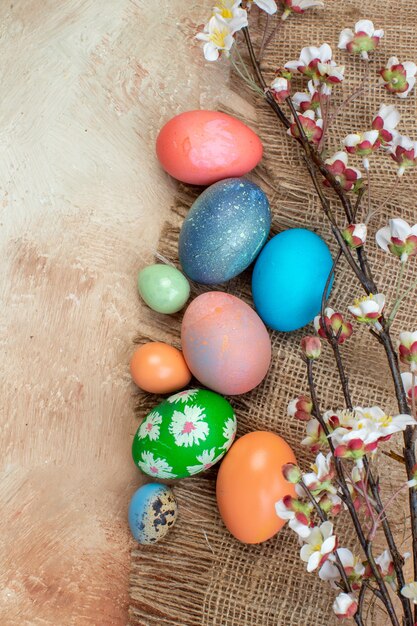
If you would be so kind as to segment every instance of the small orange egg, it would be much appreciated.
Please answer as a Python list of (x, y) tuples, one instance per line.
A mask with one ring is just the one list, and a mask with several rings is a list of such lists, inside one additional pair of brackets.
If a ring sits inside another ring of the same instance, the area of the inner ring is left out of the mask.
[(130, 364), (130, 368), (133, 381), (143, 390), (151, 393), (160, 394), (169, 393), (179, 390), (188, 385), (191, 379), (191, 373), (187, 366), (181, 351), (170, 345), (160, 342), (150, 342), (139, 347), (132, 356)]
[(276, 534), (284, 526), (285, 521), (278, 517), (275, 510), (275, 503), (287, 495), (295, 496), (295, 487), (285, 479), (282, 473), (282, 466), (287, 463), (296, 463), (295, 455), (284, 439), (271, 432), (255, 431), (245, 435), (234, 443), (221, 464), (217, 479), (216, 493), (219, 512), (228, 530), (241, 542), (251, 544), (264, 542)]

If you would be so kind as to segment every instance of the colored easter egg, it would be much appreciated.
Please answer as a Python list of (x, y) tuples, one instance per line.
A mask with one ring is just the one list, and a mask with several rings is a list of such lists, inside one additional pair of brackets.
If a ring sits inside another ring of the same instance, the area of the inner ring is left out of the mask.
[(243, 301), (232, 295), (221, 292), (214, 291), (202, 294), (193, 300), (186, 310), (182, 321), (181, 338), (184, 357), (190, 370), (199, 381), (209, 388), (226, 395), (242, 394), (256, 387), (265, 377), (269, 367), (271, 358), (271, 344), (267, 329), (255, 311)]
[(182, 273), (173, 266), (161, 264), (156, 264), (145, 267), (138, 273), (138, 289), (141, 296), (149, 307), (159, 313), (172, 314), (182, 309), (189, 297), (190, 291), (190, 286), (188, 281)]
[(245, 270), (254, 260), (262, 248), (269, 234), (271, 218), (268, 200), (263, 191), (255, 184), (242, 178), (232, 178), (216, 183), (205, 190), (195, 201), (183, 223), (179, 238), (179, 258), (185, 274), (194, 281), (204, 284), (219, 284), (231, 279)]
[(262, 158), (263, 148), (259, 137), (244, 123), (229, 115), (215, 111), (199, 110), (193, 110), (177, 115), (165, 124), (159, 133), (156, 143), (157, 156), (163, 168), (173, 177), (183, 182), (195, 185), (209, 185), (217, 181), (231, 177), (244, 175), (254, 168)]
[(131, 359), (130, 368), (133, 381), (142, 389), (148, 392), (158, 394), (170, 393), (186, 387), (191, 379), (191, 373), (185, 361), (181, 351), (170, 345), (160, 342), (149, 342), (139, 347), (134, 353)]
[(275, 503), (287, 495), (295, 496), (295, 487), (283, 477), (282, 468), (284, 464), (296, 462), (294, 453), (284, 439), (271, 432), (257, 431), (246, 434), (235, 442), (221, 464), (217, 478), (216, 493), (219, 512), (228, 530), (241, 542), (252, 544), (264, 542), (276, 534), (286, 522), (276, 515)]
[(128, 513), (128, 520), (131, 531), (135, 540), (144, 545), (155, 543), (163, 538), (174, 524), (177, 518), (178, 510), (177, 503), (173, 491), (167, 486), (163, 484), (154, 483), (150, 483), (140, 487), (133, 495), (130, 502)]
[(134, 461), (144, 473), (154, 478), (169, 479), (188, 477), (206, 470), (220, 460), (232, 444), (236, 431), (236, 420), (233, 409), (228, 401), (219, 395), (207, 390), (190, 389), (171, 396), (152, 410), (144, 420), (138, 429), (133, 440), (132, 453)]
[(284, 231), (271, 239), (264, 248), (256, 261), (252, 278), (252, 291), (255, 308), (266, 325), (273, 329), (281, 331), (292, 331), (300, 328), (311, 322), (320, 311), (323, 294), (333, 262), (329, 248), (319, 236), (310, 230), (297, 228)]

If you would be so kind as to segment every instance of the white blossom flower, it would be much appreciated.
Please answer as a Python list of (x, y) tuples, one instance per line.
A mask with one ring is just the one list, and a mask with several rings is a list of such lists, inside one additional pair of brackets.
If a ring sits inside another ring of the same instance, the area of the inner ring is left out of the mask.
[[(309, 518), (305, 511), (295, 509), (293, 505), (294, 499), (290, 497), (286, 497), (275, 503), (275, 510), (278, 517), (289, 522), (288, 525), (299, 537), (305, 540), (309, 537), (311, 530), (309, 523)], [(307, 505), (299, 505), (302, 507), (308, 508)]]
[(280, 0), (284, 8), (284, 11), (281, 17), (284, 21), (292, 12), (299, 14), (303, 14), (306, 10), (313, 8), (323, 8), (324, 4), (323, 0)]
[(252, 2), (258, 6), (261, 10), (263, 10), (270, 15), (274, 14), (277, 10), (277, 6), (275, 0), (249, 0), (249, 4), (248, 2), (249, 7)]
[(243, 28), (248, 26), (248, 20), (247, 11), (241, 8), (241, 0), (216, 0), (213, 13), (226, 22), (230, 31), (234, 34), (235, 33)]
[(191, 466), (187, 466), (187, 471), (192, 475), (196, 474), (200, 472), (208, 469), (214, 465), (223, 457), (223, 453), (215, 457), (216, 448), (212, 448), (211, 450), (203, 450), (201, 454), (196, 456), (196, 460), (200, 462), (199, 464)]
[(410, 137), (403, 135), (397, 134), (394, 138), (389, 148), (390, 155), (397, 164), (398, 164), (399, 168), (397, 173), (400, 178), (406, 170), (417, 166), (417, 141), (412, 140)]
[(364, 168), (369, 171), (369, 156), (378, 149), (381, 144), (379, 137), (379, 130), (372, 130), (361, 133), (352, 133), (345, 137), (343, 143), (347, 152), (351, 154), (355, 154), (362, 157)]
[(397, 133), (396, 128), (400, 120), (400, 113), (394, 105), (388, 105), (382, 104), (378, 112), (372, 122), (372, 130), (379, 130), (379, 138), (383, 145), (391, 142)]
[(320, 94), (314, 85), (313, 81), (309, 80), (307, 85), (308, 89), (308, 93), (306, 92), (297, 92), (292, 96), (292, 101), (296, 110), (303, 113), (308, 110), (313, 110), (315, 113), (317, 118), (320, 119), (322, 115), (320, 104)]
[(306, 426), (306, 437), (301, 441), (301, 445), (308, 446), (312, 452), (317, 452), (320, 448), (325, 447), (328, 443), (327, 438), (325, 434), (323, 429), (317, 419), (311, 419)]
[(168, 464), (166, 460), (162, 458), (156, 458), (153, 453), (145, 451), (141, 454), (141, 459), (138, 463), (139, 468), (146, 474), (153, 477), (158, 478), (165, 479), (174, 478), (175, 476), (172, 472), (172, 467)]
[(401, 590), (401, 594), (405, 597), (409, 599), (415, 604), (417, 605), (417, 582), (413, 581), (403, 586)]
[(232, 444), (235, 438), (237, 425), (235, 416), (227, 419), (223, 428), (222, 433), (225, 440), (224, 444), (220, 447), (223, 449), (228, 450)]
[(285, 63), (285, 68), (291, 71), (298, 71), (313, 79), (317, 77), (317, 65), (319, 62), (324, 63), (330, 62), (332, 57), (332, 50), (328, 43), (324, 43), (320, 47), (310, 46), (305, 47), (301, 50), (299, 59)]
[(338, 48), (345, 49), (349, 52), (356, 54), (360, 54), (361, 58), (367, 60), (369, 57), (368, 53), (375, 50), (380, 40), (384, 35), (384, 31), (382, 29), (376, 30), (371, 20), (360, 20), (355, 24), (354, 31), (348, 27), (340, 33)]
[(162, 421), (162, 416), (155, 410), (150, 412), (140, 426), (138, 430), (138, 436), (141, 440), (147, 437), (152, 441), (154, 441), (158, 439), (160, 432), (159, 426)]
[[(356, 557), (348, 548), (338, 548), (336, 552), (348, 578), (351, 582), (360, 580), (365, 572), (365, 567), (358, 557)], [(319, 571), (319, 578), (324, 581), (329, 581), (333, 588), (337, 588), (336, 583), (341, 580), (341, 574), (338, 567), (335, 564), (335, 559), (334, 555), (330, 555), (329, 559), (325, 562)]]
[(170, 433), (174, 436), (177, 445), (187, 447), (192, 446), (206, 439), (209, 433), (209, 425), (204, 421), (205, 415), (202, 408), (198, 406), (184, 406), (183, 411), (174, 411), (169, 428)]
[(312, 528), (304, 546), (301, 548), (300, 557), (303, 561), (307, 563), (307, 571), (312, 572), (323, 564), (335, 549), (337, 545), (337, 539), (335, 535), (333, 535), (333, 524), (327, 521), (318, 526)]
[(331, 87), (335, 84), (340, 83), (344, 78), (344, 66), (338, 66), (332, 58), (332, 50), (329, 44), (325, 43), (319, 47), (314, 46), (304, 47), (301, 51), (299, 60), (296, 60), (286, 63), (285, 68), (291, 71), (298, 71), (312, 80), (315, 86), (322, 85), (322, 93), (328, 95), (331, 91)]
[(217, 14), (214, 14), (205, 27), (203, 32), (197, 33), (196, 38), (201, 41), (205, 42), (203, 48), (204, 55), (207, 61), (217, 61), (222, 51), (228, 56), (234, 42), (233, 31), (228, 23)]
[(385, 89), (390, 93), (394, 94), (400, 98), (406, 98), (413, 88), (416, 81), (417, 65), (412, 62), (406, 62), (400, 63), (397, 57), (391, 57), (388, 61), (386, 66), (380, 70), (380, 72)]
[(394, 416), (388, 415), (378, 406), (372, 407), (356, 407), (351, 411), (345, 411), (338, 415), (342, 417), (341, 425), (331, 432), (331, 439), (335, 446), (347, 443), (354, 440), (360, 440), (366, 446), (374, 443), (391, 436), (393, 434), (404, 430), (408, 425), (415, 425), (415, 421), (413, 417), (407, 414), (401, 414)]
[(352, 618), (358, 610), (358, 602), (355, 594), (351, 593), (347, 593), (341, 592), (336, 598), (333, 604), (333, 610), (337, 617), (341, 619), (344, 618)]
[(385, 305), (385, 296), (382, 294), (369, 294), (369, 295), (355, 300), (353, 305), (348, 307), (348, 309), (358, 322), (371, 324), (375, 324), (381, 316)]
[[(320, 452), (316, 457), (315, 462), (311, 467), (312, 471), (307, 473), (303, 474), (302, 478), (305, 485), (315, 496), (324, 491), (335, 495), (337, 492), (336, 488), (331, 483), (334, 473), (332, 458), (332, 454), (330, 451), (326, 456)], [(300, 485), (296, 485), (296, 491), (299, 496), (303, 496), (305, 494)]]
[(199, 390), (195, 389), (191, 389), (193, 390), (188, 390), (182, 391), (176, 394), (171, 395), (167, 400), (170, 403), (185, 403), (189, 400), (194, 399), (194, 398), (197, 394)]
[(417, 254), (417, 225), (410, 226), (406, 221), (401, 218), (394, 218), (389, 220), (389, 225), (378, 230), (376, 234), (376, 242), (384, 251), (389, 252), (400, 258), (402, 263), (406, 262), (409, 257)]

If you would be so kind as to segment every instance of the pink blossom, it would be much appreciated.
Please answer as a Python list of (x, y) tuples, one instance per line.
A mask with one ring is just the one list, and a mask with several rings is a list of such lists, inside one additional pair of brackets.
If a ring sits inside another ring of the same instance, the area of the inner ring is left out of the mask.
[[(307, 110), (304, 114), (298, 114), (298, 118), (303, 129), (307, 139), (313, 143), (319, 143), (323, 133), (323, 119), (315, 120), (314, 111)], [(300, 138), (300, 132), (297, 124), (294, 120), (287, 132), (287, 133), (296, 138)]]
[(353, 133), (347, 136), (343, 141), (345, 148), (348, 153), (357, 155), (363, 158), (363, 164), (366, 170), (369, 170), (369, 161), (368, 157), (380, 147), (381, 143), (378, 130), (373, 130), (360, 133)]
[(385, 89), (390, 93), (397, 95), (400, 98), (406, 98), (414, 86), (416, 81), (417, 66), (414, 62), (408, 62), (400, 63), (397, 57), (391, 57), (388, 61), (386, 66), (380, 70)]
[(338, 338), (338, 343), (341, 345), (352, 335), (353, 331), (352, 324), (344, 320), (342, 314), (334, 311), (331, 307), (326, 307), (324, 313), (324, 318), (325, 328), (323, 325), (321, 315), (317, 315), (314, 319), (314, 326), (320, 337), (327, 338), (326, 328), (332, 332), (334, 336)]
[(389, 148), (390, 155), (399, 166), (398, 172), (398, 176), (402, 176), (406, 170), (417, 166), (417, 141), (413, 141), (410, 137), (398, 134), (394, 138)]
[(367, 231), (367, 227), (365, 223), (358, 223), (354, 224), (351, 224), (343, 230), (342, 234), (349, 247), (353, 249), (360, 247), (364, 245), (366, 241)]
[(377, 114), (372, 122), (372, 130), (379, 130), (379, 138), (383, 145), (391, 142), (396, 134), (395, 128), (396, 128), (400, 120), (400, 114), (394, 105), (389, 105), (389, 106), (382, 104)]
[[(361, 172), (356, 168), (348, 166), (348, 156), (346, 152), (340, 151), (324, 161), (327, 167), (327, 168), (346, 192), (351, 190), (356, 191), (362, 186), (363, 181)], [(330, 187), (330, 184), (327, 179), (323, 179), (323, 184)]]

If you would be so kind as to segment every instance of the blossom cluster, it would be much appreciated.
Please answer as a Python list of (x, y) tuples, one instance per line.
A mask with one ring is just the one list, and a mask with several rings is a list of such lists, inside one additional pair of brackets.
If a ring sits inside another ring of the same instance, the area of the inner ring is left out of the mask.
[[(204, 42), (203, 49), (206, 60), (215, 62), (222, 54), (228, 56), (235, 41), (235, 34), (248, 26), (248, 12), (253, 4), (257, 5), (259, 9), (270, 15), (277, 13), (278, 7), (275, 0), (234, 0), (217, 0), (213, 8), (212, 15), (202, 31), (197, 34), (196, 38)], [(301, 14), (311, 8), (322, 8), (324, 4), (323, 0), (277, 0), (283, 10), (280, 19), (285, 20), (291, 14)]]

